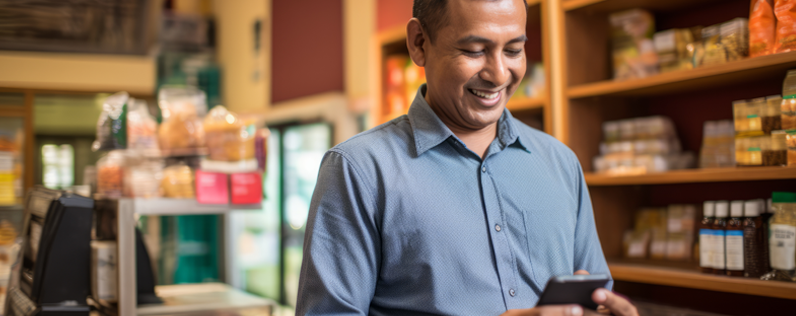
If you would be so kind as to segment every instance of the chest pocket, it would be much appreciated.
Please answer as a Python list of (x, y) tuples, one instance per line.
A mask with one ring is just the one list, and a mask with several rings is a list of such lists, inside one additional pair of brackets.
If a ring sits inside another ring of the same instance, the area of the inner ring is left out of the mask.
[(511, 235), (517, 247), (517, 262), (521, 279), (529, 283), (537, 291), (541, 292), (549, 279), (554, 276), (572, 274), (574, 265), (574, 239), (577, 220), (577, 202), (573, 199), (569, 189), (559, 182), (551, 181), (545, 181), (507, 189), (501, 196), (506, 216), (514, 228)]

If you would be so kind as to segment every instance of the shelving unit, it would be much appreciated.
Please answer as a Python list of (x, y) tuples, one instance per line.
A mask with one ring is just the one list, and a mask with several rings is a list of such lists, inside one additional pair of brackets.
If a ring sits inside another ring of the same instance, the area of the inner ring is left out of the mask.
[[(265, 307), (274, 305), (272, 301), (252, 296), (228, 287), (222, 290), (215, 288), (211, 289), (198, 287), (184, 289), (157, 287), (158, 295), (162, 290), (175, 295), (168, 298), (165, 305), (137, 307), (135, 225), (137, 215), (187, 215), (210, 214), (224, 214), (234, 210), (261, 209), (262, 205), (209, 205), (197, 203), (195, 199), (178, 199), (158, 198), (152, 199), (130, 198), (118, 199), (117, 217), (118, 281), (118, 310), (120, 316), (188, 313), (197, 312), (195, 305), (204, 298), (204, 303), (209, 304), (211, 309), (222, 308), (236, 308)], [(177, 303), (167, 304), (171, 301)]]
[(661, 173), (655, 173), (640, 175), (617, 176), (611, 175), (589, 173), (585, 174), (585, 180), (588, 186), (606, 186), (639, 185), (673, 184), (690, 183), (717, 182), (752, 181), (777, 180), (796, 179), (796, 168), (786, 167), (760, 167), (758, 168), (726, 168), (704, 169), (693, 169), (679, 170)]
[(796, 283), (773, 281), (764, 281), (746, 278), (704, 274), (693, 269), (689, 270), (665, 267), (651, 267), (647, 265), (623, 263), (608, 263), (612, 276), (615, 280), (688, 288), (760, 296), (796, 300)]
[[(375, 49), (379, 67), (376, 75), (379, 82), (376, 89), (378, 98), (377, 104), (371, 110), (372, 119), (377, 125), (394, 118), (382, 112), (385, 95), (385, 85), (383, 81), (386, 65), (386, 58), (393, 55), (407, 55), (405, 26), (403, 25), (379, 32), (373, 41), (377, 47)], [(543, 63), (545, 70), (545, 76), (546, 82), (550, 83), (550, 62), (547, 25), (545, 17), (542, 13), (548, 3), (542, 0), (527, 0), (528, 8), (528, 16), (526, 32), (529, 39), (525, 47), (529, 62), (528, 71), (531, 71), (531, 62), (538, 61)], [(517, 99), (509, 100), (506, 106), (515, 117), (531, 125), (539, 125), (534, 122), (540, 122), (544, 132), (552, 133), (552, 122), (551, 101), (547, 93), (540, 96), (524, 99)]]
[(749, 17), (749, 0), (562, 0), (549, 14), (551, 32), (558, 45), (549, 49), (560, 52), (561, 60), (551, 67), (561, 69), (553, 77), (552, 88), (550, 96), (555, 112), (556, 136), (571, 148), (579, 158), (592, 202), (598, 234), (617, 287), (625, 286), (638, 292), (661, 293), (674, 287), (697, 291), (704, 296), (697, 299), (677, 298), (678, 294), (649, 294), (655, 298), (667, 297), (669, 304), (689, 303), (691, 307), (707, 311), (724, 304), (725, 297), (744, 298), (772, 306), (782, 306), (794, 303), (786, 300), (796, 300), (796, 284), (702, 274), (696, 262), (674, 263), (663, 261), (629, 261), (623, 258), (623, 233), (634, 226), (634, 216), (641, 207), (661, 207), (671, 204), (700, 204), (706, 200), (725, 200), (765, 198), (774, 190), (793, 191), (796, 186), (796, 168), (782, 167), (751, 167), (679, 170), (661, 173), (621, 176), (593, 173), (592, 160), (599, 152), (603, 122), (644, 116), (661, 115), (671, 117), (685, 150), (698, 153), (701, 146), (703, 122), (710, 120), (733, 119), (731, 101), (780, 94), (787, 70), (796, 68), (796, 52), (776, 54), (623, 81), (615, 81), (612, 77), (609, 14), (638, 7), (651, 11), (655, 18), (656, 30), (712, 25), (738, 17)]

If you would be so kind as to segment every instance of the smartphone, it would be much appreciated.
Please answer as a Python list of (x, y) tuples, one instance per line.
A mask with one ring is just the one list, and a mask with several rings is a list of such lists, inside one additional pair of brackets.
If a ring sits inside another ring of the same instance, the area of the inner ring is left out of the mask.
[(559, 276), (554, 277), (549, 280), (536, 306), (548, 305), (577, 304), (589, 309), (596, 310), (598, 306), (592, 299), (592, 295), (595, 290), (606, 286), (610, 279), (606, 274), (598, 274), (596, 275), (581, 275)]

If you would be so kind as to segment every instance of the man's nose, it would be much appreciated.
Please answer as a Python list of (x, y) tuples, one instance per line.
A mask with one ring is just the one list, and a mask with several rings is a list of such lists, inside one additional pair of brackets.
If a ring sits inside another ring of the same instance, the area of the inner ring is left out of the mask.
[(497, 53), (495, 57), (495, 55), (488, 57), (484, 69), (480, 72), (480, 76), (482, 80), (488, 81), (492, 83), (497, 87), (501, 86), (507, 82), (510, 78), (511, 74), (505, 63), (504, 57), (502, 53)]

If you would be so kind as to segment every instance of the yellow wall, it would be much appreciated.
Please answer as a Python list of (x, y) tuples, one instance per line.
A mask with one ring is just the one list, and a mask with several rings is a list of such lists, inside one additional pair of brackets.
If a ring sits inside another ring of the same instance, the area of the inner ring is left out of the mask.
[[(234, 112), (243, 113), (250, 113), (260, 111), (267, 107), (270, 100), (271, 79), (270, 70), (270, 1), (250, 0), (215, 0), (213, 4), (215, 17), (217, 25), (217, 59), (222, 68), (222, 96), (224, 105)], [(257, 19), (262, 20), (261, 41), (261, 47), (258, 54), (254, 53), (254, 24)]]

